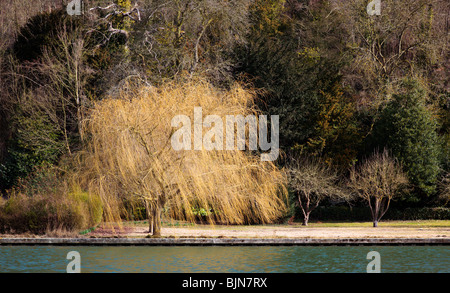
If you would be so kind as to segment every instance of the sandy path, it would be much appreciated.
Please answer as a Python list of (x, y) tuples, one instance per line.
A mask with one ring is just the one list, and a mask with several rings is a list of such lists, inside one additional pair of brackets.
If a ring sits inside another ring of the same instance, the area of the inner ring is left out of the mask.
[[(450, 237), (450, 227), (429, 228), (378, 227), (379, 228), (365, 227), (289, 227), (267, 226), (261, 227), (239, 226), (216, 226), (212, 227), (200, 226), (194, 227), (162, 227), (162, 237), (172, 236), (177, 237), (228, 237), (245, 238), (250, 237), (277, 238), (281, 237), (286, 238), (423, 238)], [(145, 237), (148, 233), (148, 227), (136, 227), (121, 234), (121, 236), (136, 237)], [(99, 231), (89, 234), (90, 236), (101, 235)]]
[[(381, 227), (376, 228), (370, 227), (319, 227), (287, 226), (223, 226), (219, 225), (213, 226), (199, 225), (188, 227), (162, 227), (162, 237), (216, 237), (239, 238), (334, 238), (431, 238), (450, 237), (450, 227), (446, 226), (442, 227)], [(127, 226), (123, 229), (114, 231), (105, 227), (99, 227), (89, 234), (81, 235), (75, 232), (45, 235), (17, 234), (12, 235), (6, 234), (0, 234), (0, 238), (30, 238), (53, 237), (61, 238), (92, 237), (144, 237), (148, 235), (148, 226), (136, 225), (138, 226)]]

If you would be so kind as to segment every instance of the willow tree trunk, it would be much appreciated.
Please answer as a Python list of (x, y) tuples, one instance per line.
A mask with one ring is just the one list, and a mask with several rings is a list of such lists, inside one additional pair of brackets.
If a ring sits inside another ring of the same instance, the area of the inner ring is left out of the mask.
[(154, 236), (161, 236), (161, 219), (163, 208), (165, 204), (165, 200), (160, 198), (157, 198), (159, 199), (155, 201), (151, 201), (146, 199), (144, 200), (146, 208), (148, 220), (149, 222), (149, 234), (153, 235)]
[(162, 211), (161, 207), (157, 206), (153, 209), (152, 213), (152, 217), (151, 226), (152, 224), (151, 230), (153, 231), (152, 235), (155, 236), (161, 236), (161, 211)]
[(153, 207), (149, 204), (148, 200), (144, 200), (145, 204), (147, 217), (149, 222), (149, 234), (153, 234), (153, 220), (152, 211)]
[(149, 234), (153, 235), (154, 236), (161, 236), (161, 214), (162, 208), (156, 203), (149, 203), (146, 199), (145, 202), (149, 224)]

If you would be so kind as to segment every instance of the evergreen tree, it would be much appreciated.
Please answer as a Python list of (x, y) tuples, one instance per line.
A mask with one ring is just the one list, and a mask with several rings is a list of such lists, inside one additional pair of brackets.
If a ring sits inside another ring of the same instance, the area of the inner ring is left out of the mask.
[(430, 196), (435, 192), (436, 184), (440, 169), (439, 162), (439, 141), (437, 133), (437, 124), (430, 111), (425, 104), (425, 93), (415, 81), (407, 80), (403, 82), (404, 92), (395, 95), (382, 112), (379, 120), (375, 123), (372, 141), (376, 141), (373, 145), (379, 148), (386, 147), (392, 151), (394, 156), (398, 158), (404, 167), (413, 186), (415, 193), (420, 196), (410, 198), (418, 200), (421, 196)]

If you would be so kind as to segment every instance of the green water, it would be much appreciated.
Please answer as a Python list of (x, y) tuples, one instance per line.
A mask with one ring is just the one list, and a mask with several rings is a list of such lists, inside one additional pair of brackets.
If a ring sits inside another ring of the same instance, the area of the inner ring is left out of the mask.
[(193, 247), (179, 246), (175, 247), (127, 246), (120, 247), (106, 246), (61, 247), (57, 246), (0, 246), (0, 272), (65, 272), (70, 260), (65, 259), (69, 251), (78, 251), (81, 256), (81, 272), (87, 273), (94, 272), (143, 272), (204, 273), (287, 273), (320, 272), (347, 273), (345, 272), (365, 273), (369, 262), (366, 258), (368, 251), (378, 251), (381, 256), (381, 272), (390, 273), (408, 272), (413, 273), (450, 273), (450, 248), (446, 246), (308, 246), (241, 246), (223, 247), (215, 246)]

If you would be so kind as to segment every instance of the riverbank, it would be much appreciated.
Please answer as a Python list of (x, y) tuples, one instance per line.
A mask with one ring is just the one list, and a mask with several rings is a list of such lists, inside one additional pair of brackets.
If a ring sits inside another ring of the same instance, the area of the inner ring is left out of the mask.
[(80, 246), (345, 246), (349, 245), (380, 246), (433, 245), (450, 245), (450, 238), (337, 238), (333, 239), (321, 238), (217, 238), (213, 237), (205, 238), (186, 238), (172, 237), (150, 238), (104, 238), (0, 238), (0, 246)]
[[(380, 224), (380, 227), (373, 228), (371, 223), (313, 223), (306, 227), (299, 224), (289, 225), (244, 225), (240, 226), (236, 225), (229, 226), (221, 225), (173, 225), (167, 225), (163, 226), (161, 237), (199, 237), (236, 238), (323, 238), (329, 239), (350, 238), (450, 238), (450, 228), (449, 221), (416, 221), (412, 222), (394, 221)], [(113, 231), (105, 226), (97, 229), (89, 234), (90, 237), (102, 237), (113, 234), (118, 236), (133, 237), (146, 237), (148, 234), (148, 228), (146, 224), (142, 222), (129, 222), (124, 224), (124, 231)]]
[[(162, 225), (161, 238), (259, 238), (263, 239), (274, 238), (301, 239), (374, 239), (378, 238), (391, 239), (432, 239), (437, 238), (450, 239), (450, 221), (429, 221), (397, 221), (381, 222), (378, 228), (373, 228), (371, 223), (367, 222), (335, 223), (312, 223), (306, 227), (299, 224), (265, 225), (208, 225), (174, 222), (167, 222)], [(92, 231), (84, 234), (64, 232), (64, 231), (48, 233), (47, 235), (13, 234), (2, 234), (0, 238), (124, 238), (143, 238), (148, 237), (148, 224), (145, 220), (138, 222), (124, 222), (121, 228), (117, 226), (112, 230), (111, 225), (101, 224)]]

